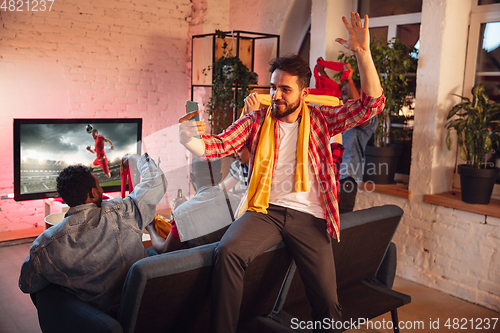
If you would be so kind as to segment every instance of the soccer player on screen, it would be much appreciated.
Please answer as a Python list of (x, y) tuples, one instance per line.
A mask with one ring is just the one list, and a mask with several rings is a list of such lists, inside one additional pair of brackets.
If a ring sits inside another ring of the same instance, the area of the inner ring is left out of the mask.
[(101, 135), (99, 135), (97, 129), (94, 128), (91, 133), (93, 138), (95, 139), (95, 149), (91, 149), (91, 146), (87, 146), (86, 148), (90, 153), (96, 154), (96, 158), (93, 163), (94, 167), (100, 166), (107, 177), (108, 178), (112, 177), (108, 166), (108, 160), (105, 153), (104, 148), (104, 143), (106, 142), (110, 144), (110, 149), (114, 149), (113, 143), (108, 139)]

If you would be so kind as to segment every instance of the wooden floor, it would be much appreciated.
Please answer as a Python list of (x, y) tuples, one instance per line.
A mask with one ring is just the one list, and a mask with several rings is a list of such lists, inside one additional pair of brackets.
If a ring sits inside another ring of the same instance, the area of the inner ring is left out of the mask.
[(0, 247), (0, 333), (34, 333), (41, 332), (38, 323), (37, 313), (29, 295), (22, 293), (18, 286), (18, 282), (21, 265), (29, 252), (30, 243)]
[[(500, 313), (489, 310), (483, 307), (467, 302), (446, 294), (401, 278), (396, 278), (394, 286), (395, 290), (411, 295), (413, 301), (398, 310), (399, 319), (408, 329), (401, 330), (401, 332), (430, 332), (434, 333), (449, 332), (500, 332)], [(11, 242), (9, 246), (1, 246), (7, 243), (0, 243), (0, 333), (36, 333), (41, 332), (38, 323), (36, 310), (29, 296), (21, 292), (18, 287), (18, 281), (21, 264), (28, 254), (30, 243), (16, 244), (20, 242)], [(390, 314), (386, 314), (371, 320), (372, 328), (362, 327), (347, 332), (373, 333), (392, 332), (387, 326), (384, 330), (383, 323), (390, 322)], [(470, 330), (470, 319), (479, 324), (479, 318), (486, 319), (499, 318), (495, 329)], [(466, 323), (463, 329), (446, 328), (445, 324), (448, 319), (453, 320), (454, 317)], [(255, 327), (248, 327), (242, 333), (250, 333), (254, 332), (265, 333), (269, 331), (265, 328)], [(433, 322), (434, 328), (430, 327)]]

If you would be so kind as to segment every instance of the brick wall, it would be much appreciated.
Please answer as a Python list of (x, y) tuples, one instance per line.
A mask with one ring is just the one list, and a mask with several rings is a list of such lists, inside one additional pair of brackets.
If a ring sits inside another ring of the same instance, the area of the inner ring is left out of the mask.
[[(0, 93), (2, 104), (0, 115), (0, 139), (2, 143), (0, 153), (4, 161), (0, 177), (0, 193), (13, 193), (13, 183), (12, 118), (91, 118), (136, 117), (143, 118), (143, 139), (145, 148), (157, 159), (159, 155), (169, 177), (168, 199), (172, 200), (178, 188), (184, 186), (187, 192), (186, 152), (177, 142), (177, 120), (185, 111), (184, 103), (189, 97), (189, 77), (190, 60), (188, 50), (190, 43), (189, 32), (193, 5), (187, 0), (123, 1), (55, 0), (50, 11), (26, 12), (0, 11)], [(41, 201), (28, 201), (20, 203), (3, 199), (0, 203), (3, 215), (10, 222), (2, 226), (3, 230), (30, 227), (43, 222), (43, 205)]]

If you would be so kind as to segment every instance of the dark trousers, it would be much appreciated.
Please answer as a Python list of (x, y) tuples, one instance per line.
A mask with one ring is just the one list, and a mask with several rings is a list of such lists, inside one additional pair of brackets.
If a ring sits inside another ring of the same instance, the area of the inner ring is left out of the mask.
[(339, 203), (339, 212), (340, 214), (348, 212), (352, 212), (354, 207), (357, 193), (358, 189), (357, 184), (352, 176), (347, 178), (341, 179), (339, 183), (339, 193), (338, 197)]
[(250, 262), (259, 255), (283, 240), (291, 252), (305, 286), (306, 293), (312, 308), (312, 316), (314, 320), (322, 320), (326, 318), (336, 320), (341, 320), (341, 308), (338, 302), (334, 259), (331, 243), (331, 238), (326, 231), (326, 221), (295, 210), (274, 205), (270, 205), (266, 214), (248, 211), (232, 223), (220, 242), (214, 253), (214, 266), (212, 280), (211, 328), (213, 333), (235, 332), (238, 322), (243, 290), (243, 282), (245, 270)]

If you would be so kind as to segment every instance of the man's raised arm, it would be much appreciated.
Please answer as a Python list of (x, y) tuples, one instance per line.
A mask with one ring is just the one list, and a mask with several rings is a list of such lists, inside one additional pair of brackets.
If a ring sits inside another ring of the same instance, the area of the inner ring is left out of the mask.
[(113, 150), (114, 148), (114, 146), (112, 142), (110, 142), (112, 141), (106, 138), (104, 138), (104, 141), (110, 144), (110, 149)]
[(347, 41), (339, 37), (335, 40), (354, 53), (357, 59), (360, 76), (361, 88), (365, 94), (374, 97), (378, 97), (382, 95), (382, 89), (377, 71), (374, 64), (370, 50), (370, 39), (368, 27), (368, 16), (365, 14), (364, 23), (364, 27), (358, 13), (355, 14), (351, 12), (351, 24), (349, 24), (347, 19), (343, 16), (343, 21), (348, 33)]
[(205, 128), (205, 123), (202, 121), (191, 121), (189, 120), (201, 112), (198, 110), (188, 113), (179, 119), (179, 139), (180, 143), (184, 145), (187, 149), (197, 157), (203, 156), (205, 152), (205, 146), (203, 142), (200, 138), (196, 138), (196, 136), (204, 134)]

